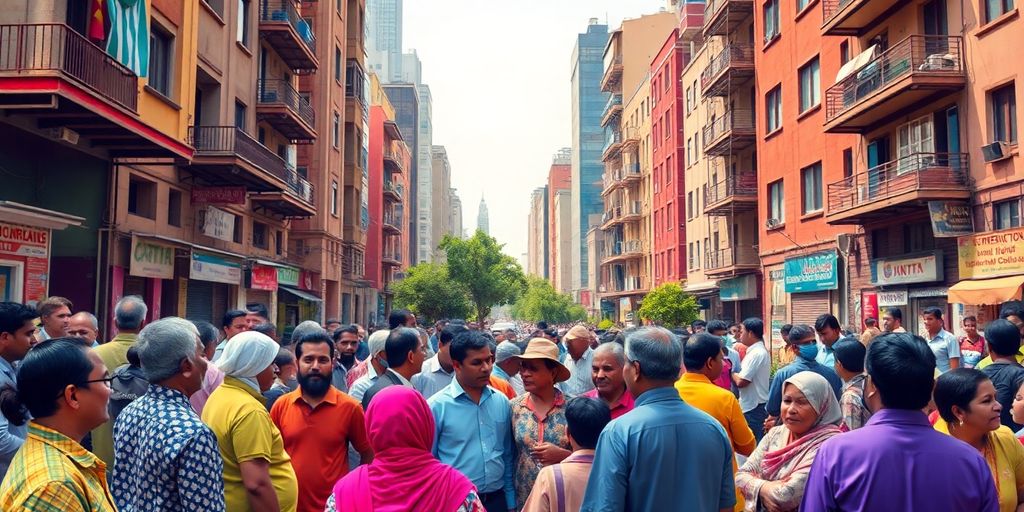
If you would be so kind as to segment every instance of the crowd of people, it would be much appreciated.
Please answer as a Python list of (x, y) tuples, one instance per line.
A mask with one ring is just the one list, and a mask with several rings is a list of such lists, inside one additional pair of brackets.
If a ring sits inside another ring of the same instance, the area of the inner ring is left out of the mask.
[(905, 510), (1024, 511), (1024, 365), (1024, 303), (1011, 302), (980, 332), (975, 317), (964, 318), (961, 338), (946, 331), (941, 308), (922, 311), (923, 337), (905, 332), (900, 309), (885, 311), (879, 328), (873, 318), (859, 336), (844, 331), (835, 317), (825, 312), (811, 325), (782, 326), (783, 351), (773, 357), (765, 343), (765, 326), (761, 319), (699, 321), (678, 329), (649, 326), (603, 332), (582, 324), (559, 328), (543, 324), (496, 328), (454, 320), (421, 327), (411, 311), (392, 311), (386, 330), (338, 322), (303, 322), (279, 336), (263, 304), (225, 313), (220, 326), (170, 316), (147, 323), (148, 307), (139, 296), (126, 296), (114, 306), (115, 337), (100, 344), (98, 319), (56, 296), (34, 306), (0, 302), (0, 510), (109, 511), (497, 512), (518, 511), (856, 511)]

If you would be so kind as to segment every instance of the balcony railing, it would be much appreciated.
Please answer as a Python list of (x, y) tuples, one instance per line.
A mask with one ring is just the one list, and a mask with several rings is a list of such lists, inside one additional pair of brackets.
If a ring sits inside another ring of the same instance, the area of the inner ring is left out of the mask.
[[(828, 213), (830, 214), (884, 200), (901, 194), (926, 190), (951, 191), (966, 191), (969, 185), (968, 154), (962, 153), (913, 153), (885, 163), (837, 182), (828, 185)], [(880, 204), (880, 209), (886, 205)]]
[(79, 83), (106, 99), (120, 105), (133, 112), (137, 111), (138, 91), (138, 78), (133, 71), (120, 63), (98, 46), (64, 24), (18, 24), (14, 25), (0, 25), (0, 75), (12, 73), (20, 75), (37, 74), (41, 71), (58, 73)]
[(399, 152), (389, 148), (385, 148), (383, 152), (383, 158), (386, 163), (389, 163), (394, 166), (397, 170), (402, 171), (403, 165)]
[(721, 136), (736, 132), (741, 132), (744, 134), (753, 134), (754, 128), (753, 114), (751, 110), (743, 109), (728, 110), (720, 117), (714, 119), (703, 127), (703, 146), (705, 151), (716, 142)]
[(752, 247), (732, 247), (723, 249), (706, 251), (705, 256), (705, 269), (709, 271), (717, 270), (728, 269), (740, 266), (747, 267), (757, 267), (760, 263), (758, 252)]
[(304, 178), (294, 169), (289, 165), (286, 164), (286, 183), (288, 186), (288, 191), (300, 199), (310, 204), (314, 203), (314, 188), (312, 184)]
[(259, 103), (270, 105), (283, 104), (295, 114), (310, 127), (315, 127), (315, 112), (309, 101), (301, 96), (288, 81), (281, 79), (263, 79), (258, 81), (259, 91)]
[(384, 225), (393, 228), (394, 230), (401, 231), (401, 216), (387, 211), (384, 215), (384, 219), (383, 221)]
[[(301, 179), (297, 173), (288, 168), (288, 164), (275, 153), (261, 144), (241, 129), (233, 126), (192, 126), (189, 131), (190, 144), (195, 148), (195, 157), (212, 156), (230, 156), (244, 159), (259, 168), (287, 183), (295, 182), (295, 178)], [(290, 176), (293, 172), (295, 177)]]
[(603, 149), (603, 153), (607, 154), (613, 147), (622, 143), (622, 134), (617, 130), (606, 130), (605, 145)]
[(964, 65), (962, 55), (962, 38), (953, 36), (912, 35), (893, 46), (860, 68), (827, 89), (825, 94), (826, 112), (826, 122), (833, 120), (856, 106), (886, 87), (908, 76), (943, 77), (964, 76)]
[(299, 35), (305, 45), (315, 54), (316, 48), (316, 40), (312, 28), (306, 20), (301, 17), (296, 8), (295, 2), (288, 0), (261, 0), (261, 6), (260, 11), (261, 15), (260, 22), (286, 22), (290, 24)]
[(391, 181), (384, 181), (384, 191), (392, 194), (399, 198), (404, 197), (404, 189), (403, 185), (399, 183), (395, 183)]
[(750, 172), (728, 177), (718, 182), (704, 185), (704, 202), (703, 206), (705, 209), (714, 204), (739, 197), (748, 198), (756, 198), (757, 192), (757, 177), (755, 173)]
[(606, 254), (610, 257), (638, 254), (643, 253), (643, 240), (634, 239), (632, 240), (628, 240), (613, 242)]
[(702, 90), (707, 89), (709, 83), (711, 82), (723, 72), (731, 67), (736, 67), (743, 66), (750, 67), (751, 73), (754, 62), (754, 51), (752, 45), (729, 45), (716, 55), (711, 60), (701, 73), (701, 86)]

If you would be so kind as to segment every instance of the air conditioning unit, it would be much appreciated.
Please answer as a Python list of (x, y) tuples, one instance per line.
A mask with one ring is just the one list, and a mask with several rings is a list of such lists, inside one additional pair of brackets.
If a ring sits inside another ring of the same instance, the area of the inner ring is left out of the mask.
[(781, 219), (770, 218), (768, 219), (767, 219), (765, 224), (767, 229), (773, 229), (781, 225), (782, 223)]
[(985, 162), (996, 162), (1010, 157), (1006, 142), (996, 141), (989, 144), (982, 146), (982, 150)]

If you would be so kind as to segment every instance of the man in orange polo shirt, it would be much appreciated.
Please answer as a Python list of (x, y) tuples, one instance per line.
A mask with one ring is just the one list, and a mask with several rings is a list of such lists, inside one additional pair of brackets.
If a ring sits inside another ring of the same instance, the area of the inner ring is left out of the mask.
[(360, 455), (362, 463), (370, 463), (374, 456), (365, 431), (364, 414), (359, 402), (332, 386), (331, 381), (335, 347), (327, 333), (311, 333), (299, 339), (294, 347), (298, 368), (299, 388), (278, 398), (271, 411), (271, 418), (281, 432), (285, 449), (291, 458), (299, 486), (298, 512), (319, 512), (323, 510), (335, 483), (348, 472), (348, 452), (350, 443)]

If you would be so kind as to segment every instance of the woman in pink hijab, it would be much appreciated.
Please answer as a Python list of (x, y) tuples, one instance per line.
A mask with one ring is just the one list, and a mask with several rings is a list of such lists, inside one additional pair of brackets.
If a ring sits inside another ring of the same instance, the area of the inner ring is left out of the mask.
[(471, 481), (455, 469), (438, 461), (430, 454), (436, 425), (433, 416), (426, 402), (418, 392), (402, 386), (390, 386), (376, 395), (365, 415), (367, 434), (375, 455), (372, 464), (362, 465), (339, 480), (327, 502), (325, 512), (486, 512)]

